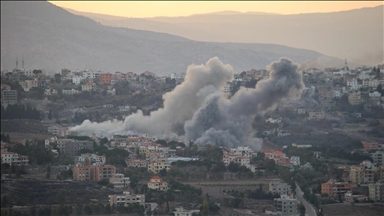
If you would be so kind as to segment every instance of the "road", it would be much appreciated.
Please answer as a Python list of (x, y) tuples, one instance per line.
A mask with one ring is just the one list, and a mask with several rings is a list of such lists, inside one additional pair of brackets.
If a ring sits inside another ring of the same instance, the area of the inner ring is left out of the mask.
[(303, 192), (302, 192), (300, 187), (296, 184), (296, 196), (299, 201), (303, 204), (306, 210), (306, 214), (304, 215), (309, 216), (317, 216), (316, 211), (312, 205), (305, 200), (303, 196)]

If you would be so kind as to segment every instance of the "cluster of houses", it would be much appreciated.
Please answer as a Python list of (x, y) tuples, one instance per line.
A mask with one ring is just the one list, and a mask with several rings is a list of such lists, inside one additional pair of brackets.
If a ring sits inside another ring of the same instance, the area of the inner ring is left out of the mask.
[(9, 143), (1, 142), (1, 164), (7, 164), (11, 166), (25, 165), (29, 165), (29, 157), (24, 155), (23, 155), (13, 152), (8, 151), (8, 149), (10, 146), (10, 144)]

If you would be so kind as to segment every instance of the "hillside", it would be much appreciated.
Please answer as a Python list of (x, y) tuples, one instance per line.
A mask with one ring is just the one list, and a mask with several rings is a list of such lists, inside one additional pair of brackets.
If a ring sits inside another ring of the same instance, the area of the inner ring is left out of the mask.
[(378, 6), (379, 7), (357, 9), (355, 10), (327, 13), (315, 13), (292, 15), (269, 14), (255, 13), (241, 13), (233, 11), (204, 14), (200, 14), (184, 17), (158, 17), (146, 19), (141, 19), (107, 16), (100, 17), (95, 14), (86, 13), (70, 10), (70, 12), (83, 15), (93, 19), (105, 25), (132, 28), (151, 31), (167, 33), (184, 37), (194, 40), (213, 42), (258, 43), (264, 43), (277, 44), (313, 50), (332, 56), (363, 64), (375, 64), (383, 63), (383, 40), (384, 36), (383, 23), (384, 6)]
[(237, 73), (251, 68), (263, 68), (272, 61), (284, 56), (288, 57), (297, 62), (301, 63), (309, 61), (313, 65), (326, 63), (328, 67), (333, 65), (342, 66), (343, 60), (325, 56), (314, 51), (269, 44), (252, 44), (218, 43), (199, 42), (168, 34), (122, 28), (104, 26), (88, 18), (73, 14), (48, 2), (8, 2), (1, 1), (1, 69), (14, 69), (16, 58), (24, 57), (26, 69), (44, 68), (49, 72), (56, 72), (62, 68), (68, 68), (73, 70), (89, 68), (106, 71), (132, 71), (140, 73), (148, 70), (160, 74), (168, 74), (174, 72), (184, 72), (189, 64), (201, 64), (213, 56), (217, 56), (224, 62), (232, 65)]

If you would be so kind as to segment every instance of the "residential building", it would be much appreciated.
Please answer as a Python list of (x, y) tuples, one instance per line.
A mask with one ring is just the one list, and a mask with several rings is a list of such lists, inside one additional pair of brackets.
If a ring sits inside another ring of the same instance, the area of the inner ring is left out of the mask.
[(187, 210), (182, 207), (175, 208), (175, 211), (173, 212), (174, 214), (174, 216), (192, 216), (194, 213), (197, 214), (201, 211), (199, 210)]
[(271, 192), (273, 194), (283, 195), (287, 195), (291, 194), (291, 190), (292, 192), (291, 186), (284, 182), (280, 180), (272, 180), (269, 184), (269, 192)]
[(1, 164), (5, 164), (4, 163), (11, 165), (28, 165), (29, 163), (29, 157), (27, 156), (21, 155), (17, 153), (11, 152), (10, 152), (5, 148), (1, 148)]
[(91, 141), (87, 141), (68, 139), (60, 139), (58, 140), (57, 141), (57, 147), (60, 151), (60, 154), (65, 155), (68, 157), (74, 157), (79, 155), (81, 149), (88, 149), (93, 150), (93, 142)]
[(319, 151), (314, 151), (313, 153), (316, 158), (319, 159), (321, 158), (321, 152)]
[(361, 104), (362, 102), (361, 92), (359, 91), (355, 92), (353, 92), (348, 95), (348, 100), (351, 105), (355, 106)]
[(52, 134), (60, 137), (64, 137), (68, 135), (68, 129), (67, 127), (63, 127), (59, 125), (53, 125), (49, 127), (48, 128), (48, 132)]
[(125, 177), (124, 174), (118, 173), (114, 174), (109, 180), (109, 183), (113, 185), (115, 189), (116, 188), (121, 188), (128, 187), (130, 183), (130, 179), (129, 177)]
[(311, 145), (299, 145), (295, 143), (292, 143), (292, 147), (299, 148), (310, 148), (313, 146)]
[(308, 112), (309, 116), (308, 119), (313, 120), (317, 120), (324, 119), (325, 117), (325, 112), (323, 111), (316, 111), (312, 110)]
[(230, 152), (236, 154), (234, 155), (249, 157), (255, 156), (256, 153), (250, 148), (247, 146), (243, 147), (241, 146), (236, 148), (232, 148), (231, 147)]
[(79, 76), (73, 76), (72, 79), (72, 83), (76, 85), (80, 85), (81, 81), (82, 81), (83, 77)]
[(104, 156), (105, 155), (101, 156), (94, 154), (86, 153), (88, 154), (81, 154), (80, 156), (76, 156), (75, 159), (75, 164), (85, 165), (86, 158), (88, 158), (90, 164), (87, 165), (104, 165), (106, 162), (106, 157)]
[(290, 161), (294, 166), (300, 166), (300, 157), (296, 156), (291, 156)]
[(107, 196), (109, 197), (109, 203), (112, 207), (113, 205), (117, 206), (127, 206), (130, 204), (134, 204), (145, 205), (145, 195), (143, 194), (139, 194), (135, 195), (130, 193), (130, 192), (125, 191), (122, 195), (118, 195), (116, 194)]
[(370, 161), (364, 161), (359, 165), (357, 165), (351, 166), (349, 176), (350, 181), (356, 184), (365, 184), (374, 183), (376, 178), (380, 175), (380, 170), (379, 168), (374, 166)]
[(63, 95), (71, 95), (78, 94), (81, 92), (79, 90), (73, 89), (63, 89), (62, 92)]
[(103, 73), (101, 75), (100, 73), (99, 81), (100, 83), (105, 84), (111, 84), (111, 80), (113, 79), (113, 74)]
[(131, 160), (126, 160), (126, 163), (128, 167), (139, 167), (146, 168), (147, 166), (147, 162), (144, 160), (133, 159)]
[(91, 165), (87, 166), (78, 164), (73, 167), (73, 176), (74, 180), (81, 181), (95, 181), (108, 180), (113, 177), (116, 172), (116, 167), (112, 165)]
[(371, 153), (371, 157), (372, 157), (374, 163), (378, 166), (384, 165), (384, 151), (377, 151), (373, 153)]
[(88, 83), (84, 85), (81, 85), (81, 91), (94, 91), (96, 87), (96, 84), (94, 83)]
[(274, 204), (275, 212), (283, 216), (296, 216), (298, 215), (297, 204), (297, 200), (286, 195), (281, 195), (280, 198), (275, 198), (274, 200)]
[(384, 183), (377, 183), (373, 184), (369, 184), (368, 186), (369, 190), (369, 199), (375, 201), (384, 201)]
[(165, 191), (168, 190), (168, 183), (165, 181), (159, 176), (153, 176), (148, 183), (148, 185), (147, 183), (149, 189), (157, 190), (161, 191)]
[(271, 159), (275, 161), (276, 165), (278, 163), (283, 163), (285, 161), (286, 155), (286, 154), (280, 151), (263, 150), (264, 155), (265, 153), (265, 158), (267, 159)]
[(364, 195), (353, 195), (351, 191), (347, 191), (349, 192), (346, 192), (344, 196), (345, 202), (349, 203), (353, 203), (357, 201), (360, 202), (364, 202), (368, 201), (368, 196)]
[(321, 184), (321, 193), (324, 194), (328, 194), (329, 197), (333, 199), (337, 199), (338, 197), (342, 195), (348, 191), (350, 191), (352, 187), (352, 183), (346, 182), (338, 182), (334, 179), (330, 179), (328, 182)]
[(17, 102), (17, 91), (15, 90), (11, 90), (11, 88), (10, 86), (5, 84), (1, 84), (1, 105), (5, 106), (10, 105), (16, 104)]
[(368, 141), (361, 141), (362, 144), (365, 150), (373, 150), (382, 149), (383, 144), (380, 144), (376, 142)]
[(159, 159), (155, 161), (153, 161), (148, 163), (148, 171), (151, 172), (155, 173), (156, 174), (160, 172), (161, 170), (166, 169), (168, 172), (170, 168), (170, 164), (164, 159)]

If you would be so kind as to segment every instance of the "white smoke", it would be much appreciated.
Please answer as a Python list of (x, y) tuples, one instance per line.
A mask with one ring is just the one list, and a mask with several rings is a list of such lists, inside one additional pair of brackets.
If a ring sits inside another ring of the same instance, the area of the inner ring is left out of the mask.
[(301, 93), (304, 88), (301, 73), (297, 71), (298, 66), (288, 59), (282, 58), (266, 67), (270, 74), (269, 78), (258, 82), (254, 89), (241, 88), (231, 99), (227, 99), (221, 91), (224, 85), (233, 79), (233, 68), (229, 65), (225, 65), (216, 57), (208, 60), (205, 65), (192, 65), (188, 67), (184, 82), (177, 86), (174, 90), (163, 95), (164, 107), (152, 112), (148, 116), (144, 116), (141, 110), (129, 116), (123, 121), (108, 121), (100, 123), (93, 123), (86, 119), (82, 124), (69, 129), (82, 135), (99, 134), (110, 136), (117, 134), (123, 135), (133, 133), (144, 133), (159, 137), (177, 137), (175, 131), (180, 131), (180, 124), (186, 132), (184, 136), (186, 144), (190, 141), (203, 145), (210, 144), (231, 147), (247, 145), (258, 151), (261, 146), (261, 141), (253, 136), (253, 131), (251, 125), (254, 115), (264, 113), (275, 108), (279, 101), (285, 98), (293, 98)]

